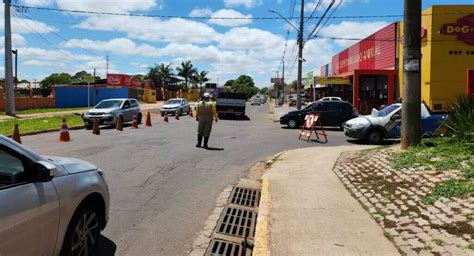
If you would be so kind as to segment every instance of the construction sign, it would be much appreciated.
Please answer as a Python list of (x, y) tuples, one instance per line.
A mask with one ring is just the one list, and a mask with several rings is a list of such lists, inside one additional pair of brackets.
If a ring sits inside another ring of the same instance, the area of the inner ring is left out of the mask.
[[(317, 114), (307, 114), (305, 117), (305, 122), (301, 131), (299, 135), (299, 139), (300, 141), (302, 137), (306, 137), (306, 141), (309, 142), (313, 133), (316, 135), (316, 141), (318, 142), (322, 142), (319, 135), (323, 136), (325, 140), (323, 143), (327, 143), (328, 142), (326, 133), (324, 131), (320, 116)], [(320, 127), (321, 131), (318, 131), (315, 129), (317, 124)]]

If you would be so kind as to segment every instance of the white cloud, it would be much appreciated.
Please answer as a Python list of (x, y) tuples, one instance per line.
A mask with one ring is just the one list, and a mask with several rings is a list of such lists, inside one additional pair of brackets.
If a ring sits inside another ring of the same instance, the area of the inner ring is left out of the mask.
[[(14, 49), (19, 47), (20, 46), (25, 46), (27, 43), (26, 39), (22, 36), (19, 34), (12, 34), (12, 48)], [(0, 38), (0, 47), (4, 48), (5, 39), (4, 35), (3, 37), (2, 35)]]
[(158, 50), (156, 48), (146, 44), (138, 45), (133, 41), (127, 38), (116, 38), (109, 41), (104, 41), (84, 39), (72, 39), (62, 44), (63, 47), (70, 48), (85, 48), (98, 51), (105, 51), (110, 52), (117, 55), (140, 55), (145, 56), (154, 55), (152, 54)]
[(224, 35), (219, 43), (219, 46), (226, 49), (272, 49), (284, 45), (284, 38), (278, 35), (276, 35), (268, 31), (252, 28), (244, 27), (239, 28), (234, 28), (224, 34)]
[(116, 12), (120, 13), (134, 11), (144, 11), (149, 10), (155, 8), (162, 8), (163, 2), (162, 0), (142, 0), (138, 1), (134, 0), (99, 0), (101, 1), (93, 0), (56, 0), (59, 8), (66, 9), (74, 10), (93, 11), (97, 11)]
[[(305, 12), (313, 12), (320, 0), (314, 0), (310, 2), (305, 3)], [(324, 12), (325, 10), (330, 4), (333, 0), (322, 0), (321, 4), (318, 8), (319, 13), (320, 12)], [(334, 5), (333, 3), (332, 9), (334, 9), (340, 2), (340, 7), (344, 6), (352, 2), (354, 0), (335, 0)], [(359, 0), (362, 1), (366, 1), (364, 0)]]
[[(360, 38), (362, 39), (372, 34), (386, 26), (390, 24), (382, 21), (368, 22), (360, 22), (344, 21), (338, 24), (331, 24), (323, 28), (320, 33), (321, 36), (333, 37), (337, 37), (346, 38), (344, 37), (353, 38)], [(345, 40), (334, 40), (335, 43), (342, 47), (348, 47), (357, 41)]]
[(189, 14), (189, 16), (194, 17), (208, 17), (212, 15), (213, 13), (213, 11), (209, 8), (194, 8)]
[(131, 62), (130, 65), (137, 68), (144, 69), (146, 69), (151, 66), (149, 65), (144, 63), (136, 62)]
[[(12, 33), (24, 34), (25, 33), (49, 33), (52, 31), (57, 31), (56, 28), (50, 26), (42, 22), (32, 19), (21, 18), (21, 15), (15, 13), (12, 8), (12, 12), (11, 23)], [(3, 18), (0, 18), (0, 32), (4, 32), (4, 10), (3, 5), (0, 9), (0, 16)]]
[(263, 3), (262, 2), (261, 0), (224, 0), (224, 3), (226, 7), (231, 7), (244, 6), (248, 8), (252, 8)]
[(20, 51), (19, 57), (20, 59), (50, 61), (65, 62), (78, 61), (76, 62), (92, 61), (102, 57), (91, 56), (91, 55), (76, 54), (63, 50), (50, 50), (41, 48), (29, 47), (25, 47), (23, 48), (19, 48), (19, 53)]
[(20, 4), (28, 6), (48, 6), (54, 3), (54, 0), (20, 0)]
[[(251, 24), (252, 22), (251, 17), (252, 19), (252, 15), (245, 15), (237, 11), (229, 9), (223, 9), (218, 11), (217, 11), (212, 14), (211, 17), (215, 19), (209, 19), (209, 23), (212, 24), (223, 26), (233, 27)], [(241, 18), (240, 19), (216, 19), (214, 18), (219, 18), (221, 17)]]
[(170, 42), (193, 43), (207, 43), (219, 40), (219, 35), (213, 28), (206, 24), (199, 22), (177, 18), (174, 18), (166, 20), (157, 19), (148, 17), (135, 17), (113, 16), (105, 18), (98, 16), (90, 16), (80, 23), (77, 27), (90, 30), (108, 31), (125, 33), (130, 38), (157, 42), (161, 41)]

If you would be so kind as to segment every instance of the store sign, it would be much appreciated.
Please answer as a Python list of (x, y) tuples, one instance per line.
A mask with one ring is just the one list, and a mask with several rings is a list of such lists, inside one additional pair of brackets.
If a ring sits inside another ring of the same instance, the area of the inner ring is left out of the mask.
[(331, 66), (332, 75), (339, 75), (359, 69), (395, 69), (396, 39), (396, 24), (393, 23), (366, 38), (340, 53), (334, 56), (333, 55)]
[(317, 76), (316, 79), (317, 84), (324, 85), (334, 84), (335, 85), (350, 84), (350, 80), (346, 78), (342, 77), (328, 77), (320, 76), (322, 77)]
[(440, 33), (445, 35), (456, 36), (458, 40), (464, 42), (469, 45), (474, 46), (474, 14), (470, 14), (457, 20), (457, 22), (456, 23), (446, 24), (442, 26)]
[(284, 83), (284, 82), (283, 78), (271, 78), (271, 83), (274, 83), (279, 82)]
[(119, 86), (130, 86), (131, 84), (131, 78), (129, 75), (119, 74), (108, 74), (107, 77), (107, 83), (108, 85)]

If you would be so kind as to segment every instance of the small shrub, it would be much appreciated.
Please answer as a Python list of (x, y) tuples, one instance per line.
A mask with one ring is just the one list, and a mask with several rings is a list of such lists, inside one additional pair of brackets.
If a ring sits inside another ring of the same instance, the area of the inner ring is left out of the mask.
[(454, 133), (467, 139), (471, 141), (474, 137), (474, 96), (463, 95), (457, 97), (455, 101), (450, 104), (447, 108), (449, 115), (447, 119), (444, 124), (451, 129)]
[(452, 179), (447, 181), (446, 181), (435, 187), (432, 194), (435, 198), (446, 197), (458, 197), (474, 192), (474, 183), (468, 180), (460, 180)]

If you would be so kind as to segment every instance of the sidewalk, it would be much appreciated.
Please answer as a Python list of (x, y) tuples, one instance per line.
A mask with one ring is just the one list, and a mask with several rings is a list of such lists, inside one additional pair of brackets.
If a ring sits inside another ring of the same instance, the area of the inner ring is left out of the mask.
[(340, 181), (332, 169), (340, 154), (345, 151), (368, 149), (366, 146), (339, 146), (322, 148), (318, 147), (288, 151), (279, 156), (263, 177), (262, 191), (256, 235), (254, 255), (400, 255), (394, 245), (385, 237), (382, 229), (350, 194)]
[(291, 111), (298, 110), (294, 107), (289, 107), (288, 104), (287, 104), (280, 106), (275, 106), (275, 102), (271, 100), (270, 105), (270, 112), (272, 119), (273, 122), (279, 122), (281, 116)]
[[(44, 113), (26, 114), (22, 114), (18, 115), (17, 114), (18, 118), (25, 119), (31, 119), (49, 117), (59, 116), (71, 114), (79, 114), (79, 115), (83, 114), (86, 110), (71, 110), (71, 111), (49, 112)], [(144, 112), (153, 112), (158, 111), (163, 104), (163, 101), (160, 101), (156, 103), (141, 103), (140, 105), (143, 113)], [(0, 122), (12, 119), (16, 118), (14, 117), (4, 115), (0, 115)]]

